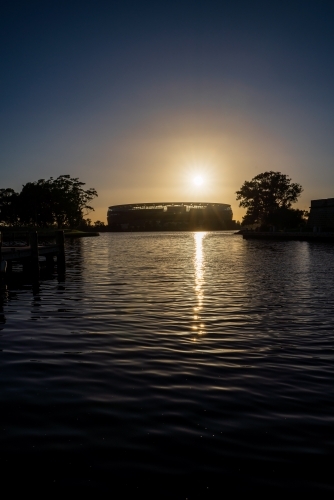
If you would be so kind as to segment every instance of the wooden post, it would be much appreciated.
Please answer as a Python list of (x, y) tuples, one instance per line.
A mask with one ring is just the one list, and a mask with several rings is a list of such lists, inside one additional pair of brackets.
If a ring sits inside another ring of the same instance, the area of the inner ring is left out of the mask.
[(0, 230), (0, 273), (1, 273), (6, 271), (6, 265), (5, 261), (3, 264), (2, 259), (2, 255), (1, 257), (2, 251), (2, 234)]
[(0, 231), (0, 274), (2, 273), (6, 273), (7, 267), (8, 269), (7, 262), (2, 260), (2, 234)]
[(30, 259), (25, 258), (25, 259), (22, 260), (22, 263), (23, 273), (28, 274), (29, 274), (29, 273), (31, 269), (31, 264)]
[(58, 273), (63, 273), (65, 270), (65, 245), (64, 232), (63, 230), (60, 230), (56, 231), (56, 242), (58, 246), (57, 263), (57, 267)]
[(38, 242), (38, 238), (37, 231), (34, 231), (30, 233), (30, 240), (31, 256), (31, 260), (32, 272), (34, 277), (39, 277), (39, 261)]
[(46, 255), (46, 267), (49, 272), (51, 272), (53, 270), (54, 266), (53, 254), (50, 254)]

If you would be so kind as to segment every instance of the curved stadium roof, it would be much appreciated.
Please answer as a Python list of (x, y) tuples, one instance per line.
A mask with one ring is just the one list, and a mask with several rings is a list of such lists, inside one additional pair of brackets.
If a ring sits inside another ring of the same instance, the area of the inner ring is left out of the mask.
[(110, 206), (109, 209), (111, 211), (127, 211), (141, 209), (155, 209), (167, 207), (179, 206), (183, 206), (191, 208), (201, 208), (214, 207), (227, 210), (232, 207), (228, 204), (219, 203), (199, 202), (153, 202), (155, 203), (149, 202), (151, 203), (145, 203), (127, 204)]

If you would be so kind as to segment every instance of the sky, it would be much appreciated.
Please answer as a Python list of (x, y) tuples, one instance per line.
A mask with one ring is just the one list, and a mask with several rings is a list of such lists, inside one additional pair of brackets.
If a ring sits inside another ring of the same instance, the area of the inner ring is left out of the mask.
[[(96, 189), (99, 196), (93, 203), (95, 210), (89, 218), (106, 222), (107, 207), (114, 204), (167, 201), (197, 201), (230, 203), (236, 220), (241, 220), (245, 210), (238, 207), (235, 193), (245, 181), (264, 171), (280, 171), (302, 185), (304, 190), (296, 207), (307, 210), (311, 199), (334, 197), (334, 29), (334, 2), (330, 1), (189, 1), (118, 1), (56, 0), (30, 1), (2, 0), (0, 23), (0, 188), (10, 187), (18, 191), (27, 182), (70, 174)], [(199, 175), (203, 184), (193, 182)]]

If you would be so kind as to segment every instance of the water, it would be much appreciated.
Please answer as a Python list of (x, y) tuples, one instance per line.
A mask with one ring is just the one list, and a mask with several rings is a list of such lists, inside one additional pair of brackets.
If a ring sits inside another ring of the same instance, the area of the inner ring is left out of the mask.
[(159, 497), (172, 494), (176, 498), (203, 498), (230, 489), (247, 491), (262, 489), (290, 491), (332, 490), (334, 391), (333, 289), (334, 267), (334, 246), (304, 242), (270, 242), (246, 241), (230, 232), (197, 233), (118, 233), (68, 242), (66, 280), (58, 280), (56, 274), (42, 279), (39, 286), (15, 282), (2, 291), (0, 323), (0, 466), (3, 478), (50, 488), (110, 491), (121, 485), (123, 492), (131, 491), (134, 496), (154, 491)]

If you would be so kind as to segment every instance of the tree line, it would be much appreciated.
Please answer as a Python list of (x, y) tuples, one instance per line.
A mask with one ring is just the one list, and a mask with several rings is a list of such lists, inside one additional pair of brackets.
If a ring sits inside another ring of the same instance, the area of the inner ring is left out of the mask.
[(78, 180), (78, 178), (73, 178), (69, 175), (61, 175), (55, 179), (52, 177), (47, 180), (43, 179), (33, 182), (29, 182), (23, 185), (21, 192), (17, 193), (11, 188), (4, 188), (0, 189), (0, 224), (6, 226), (33, 226), (43, 228), (52, 227), (65, 228), (63, 227), (76, 228), (83, 222), (85, 215), (94, 210), (90, 203), (94, 198), (98, 196), (95, 188), (84, 189), (85, 183)]

